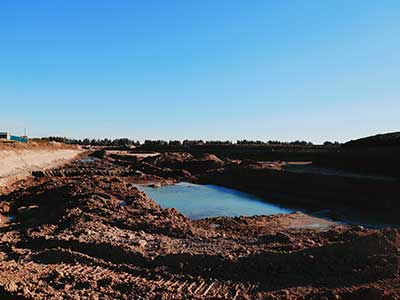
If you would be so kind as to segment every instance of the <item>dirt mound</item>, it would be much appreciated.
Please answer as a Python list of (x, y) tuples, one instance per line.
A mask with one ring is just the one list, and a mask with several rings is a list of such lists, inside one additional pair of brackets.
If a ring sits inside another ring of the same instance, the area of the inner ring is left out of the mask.
[(6, 150), (0, 150), (0, 189), (6, 189), (14, 182), (27, 177), (31, 174), (32, 171), (41, 170), (58, 166), (63, 164), (73, 159), (78, 158), (76, 157), (84, 151), (78, 148), (62, 148), (62, 146), (48, 147), (38, 147), (29, 145), (21, 146), (27, 148), (22, 148), (18, 147), (14, 149), (10, 148)]
[(160, 168), (164, 168), (176, 170), (180, 170), (184, 172), (189, 172), (190, 174), (197, 175), (209, 172), (215, 169), (223, 167), (224, 162), (216, 156), (212, 154), (204, 154), (199, 157), (194, 157), (192, 154), (183, 152), (166, 152), (159, 156), (155, 157), (149, 157), (144, 159), (141, 163), (146, 163)]
[(400, 146), (400, 132), (394, 132), (392, 133), (380, 134), (359, 139), (350, 141), (344, 144), (342, 148), (363, 147), (372, 147), (393, 146)]
[(191, 161), (195, 158), (190, 153), (180, 152), (166, 152), (158, 156), (145, 158), (144, 161), (158, 166), (169, 166), (184, 163), (190, 161)]
[(219, 158), (215, 155), (214, 154), (204, 153), (199, 158), (199, 160), (213, 162), (215, 165), (222, 166), (224, 165), (224, 161)]
[[(132, 162), (104, 159), (100, 160), (75, 162), (66, 168), (75, 171), (63, 174), (56, 170), (26, 182), (24, 187), (0, 198), (4, 214), (13, 217), (6, 227), (1, 228), (0, 243), (0, 296), (4, 299), (375, 299), (382, 300), (399, 298), (400, 234), (396, 229), (372, 230), (359, 227), (331, 226), (314, 229), (296, 226), (296, 220), (308, 218), (300, 213), (285, 215), (231, 218), (223, 217), (192, 221), (173, 209), (163, 209), (134, 186), (135, 181), (146, 174), (121, 176), (118, 172), (132, 166)], [(97, 174), (93, 169), (101, 170)]]
[(26, 143), (12, 142), (8, 142), (0, 141), (0, 150), (10, 150), (14, 151), (23, 150), (47, 150), (70, 149), (78, 149), (79, 147), (80, 146), (66, 144), (52, 141), (49, 141), (33, 139)]

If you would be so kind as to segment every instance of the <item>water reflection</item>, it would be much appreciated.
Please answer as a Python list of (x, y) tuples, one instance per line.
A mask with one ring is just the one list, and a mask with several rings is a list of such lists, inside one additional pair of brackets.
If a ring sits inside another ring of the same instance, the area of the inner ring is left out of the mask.
[(199, 185), (188, 183), (179, 183), (175, 185), (163, 186), (159, 188), (144, 187), (140, 187), (148, 196), (159, 203), (162, 207), (171, 208), (175, 208), (185, 215), (193, 219), (199, 219), (208, 217), (227, 216), (231, 217), (236, 216), (271, 215), (271, 214), (288, 213), (292, 211), (267, 202), (254, 196), (232, 189), (211, 185)]

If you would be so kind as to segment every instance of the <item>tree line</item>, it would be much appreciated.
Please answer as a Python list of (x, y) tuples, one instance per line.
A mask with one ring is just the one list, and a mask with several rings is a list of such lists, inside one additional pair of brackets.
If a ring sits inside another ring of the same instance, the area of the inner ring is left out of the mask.
[(126, 138), (108, 139), (109, 138), (100, 139), (91, 139), (87, 138), (81, 139), (74, 139), (63, 137), (49, 136), (51, 137), (42, 138), (42, 140), (52, 141), (57, 142), (68, 144), (82, 145), (101, 146), (131, 146), (129, 145), (139, 146), (141, 142)]
[[(183, 146), (206, 145), (230, 145), (235, 144), (231, 141), (227, 140), (211, 140), (207, 141), (199, 140), (189, 140), (187, 139), (182, 141), (178, 140), (172, 140), (168, 141), (164, 140), (145, 140), (143, 144), (142, 144), (137, 140), (127, 138), (107, 139), (109, 138), (101, 139), (91, 139), (87, 138), (83, 139), (74, 139), (63, 137), (52, 136), (41, 139), (44, 140), (59, 142), (69, 144), (101, 146), (132, 146), (130, 145), (138, 146), (142, 145), (147, 146)], [(237, 140), (236, 145), (282, 145), (305, 146), (312, 146), (314, 145), (311, 141), (298, 140), (290, 142), (284, 142), (276, 140), (263, 141), (259, 140)], [(326, 141), (322, 144), (325, 146), (338, 146), (341, 144), (337, 142)]]

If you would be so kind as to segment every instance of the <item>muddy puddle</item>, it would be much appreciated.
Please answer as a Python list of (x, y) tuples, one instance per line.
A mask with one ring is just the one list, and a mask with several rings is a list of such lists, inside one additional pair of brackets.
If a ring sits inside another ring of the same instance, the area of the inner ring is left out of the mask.
[(83, 158), (77, 161), (79, 162), (86, 163), (90, 163), (94, 162), (99, 161), (99, 159), (95, 157), (90, 156)]
[(182, 213), (192, 219), (200, 219), (210, 217), (227, 216), (231, 217), (240, 216), (269, 215), (285, 213), (291, 213), (292, 210), (281, 207), (251, 195), (232, 189), (211, 185), (200, 185), (182, 182), (174, 185), (163, 186), (158, 188), (146, 187), (144, 186), (138, 187), (142, 190), (151, 198), (157, 202), (163, 207), (168, 208), (175, 208)]

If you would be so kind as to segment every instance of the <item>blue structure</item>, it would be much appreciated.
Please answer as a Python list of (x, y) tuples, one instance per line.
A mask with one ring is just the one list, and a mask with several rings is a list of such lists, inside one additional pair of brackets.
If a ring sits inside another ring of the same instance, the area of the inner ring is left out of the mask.
[(28, 141), (29, 140), (25, 137), (15, 136), (11, 135), (10, 138), (11, 141), (14, 141), (23, 143), (27, 143)]
[(10, 134), (7, 132), (0, 132), (0, 140), (5, 140), (17, 142), (26, 143), (28, 142), (28, 138), (26, 137), (15, 136)]

